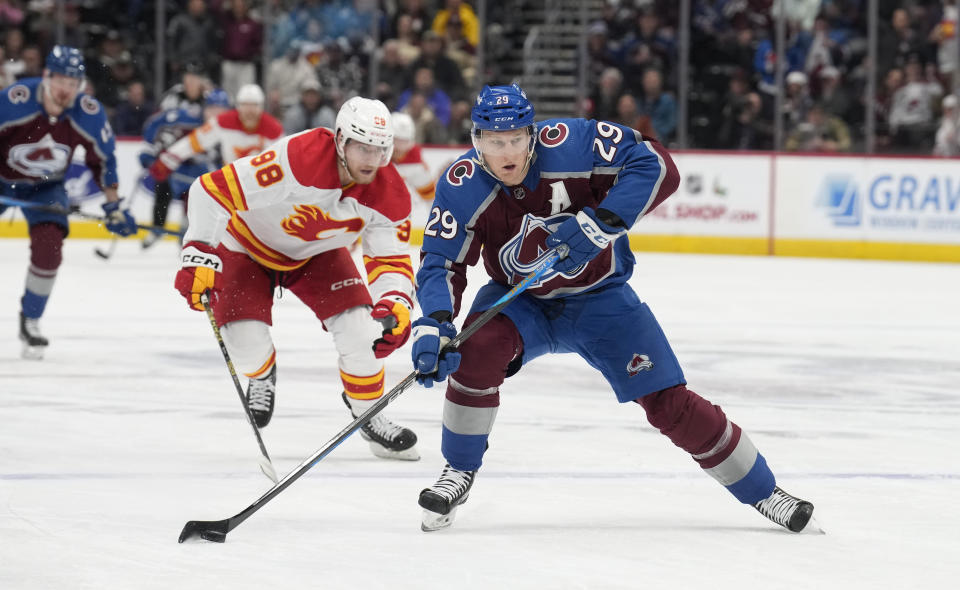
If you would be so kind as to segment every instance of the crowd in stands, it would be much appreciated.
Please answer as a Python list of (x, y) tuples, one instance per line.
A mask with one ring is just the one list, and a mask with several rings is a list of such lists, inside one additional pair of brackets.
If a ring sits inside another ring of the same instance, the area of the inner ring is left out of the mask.
[[(877, 152), (960, 154), (954, 77), (958, 75), (957, 0), (879, 0), (879, 51), (875, 65), (867, 59), (867, 0), (692, 0), (687, 147), (714, 149), (773, 149), (775, 117), (783, 117), (783, 149), (806, 151), (859, 151), (865, 148), (867, 77), (875, 74), (874, 122)], [(165, 49), (168, 86), (197, 71), (233, 96), (240, 85), (262, 80), (267, 98), (267, 111), (282, 120), (288, 133), (315, 126), (330, 126), (341, 102), (354, 95), (374, 96), (414, 118), (420, 144), (469, 144), (469, 100), (480, 84), (510, 82), (487, 79), (499, 60), (495, 44), (488, 43), (486, 72), (478, 72), (477, 52), (481, 35), (493, 36), (506, 25), (481, 26), (472, 1), (464, 0), (156, 0), (166, 2)], [(588, 25), (588, 98), (570, 113), (622, 122), (676, 146), (679, 3), (674, 0), (606, 0), (602, 18)], [(90, 91), (107, 107), (118, 135), (137, 135), (159, 99), (154, 80), (153, 1), (67, 0), (64, 12), (64, 43), (80, 47), (87, 57)], [(44, 56), (56, 37), (54, 0), (0, 0), (0, 87), (42, 72)], [(776, 114), (775, 18), (782, 4), (787, 19), (783, 108)]]
[[(735, 149), (773, 149), (776, 116), (782, 116), (786, 150), (829, 152), (865, 149), (867, 76), (877, 75), (877, 91), (872, 98), (877, 152), (957, 154), (957, 80), (957, 0), (879, 0), (878, 54), (875, 65), (869, 62), (866, 0), (693, 0), (691, 14), (691, 50), (689, 104), (689, 146), (700, 148)], [(675, 138), (679, 4), (672, 0), (607, 0), (602, 19), (592, 24), (589, 31), (590, 79), (597, 81), (584, 109), (589, 115), (647, 127), (669, 145)], [(785, 84), (782, 112), (775, 114), (776, 86), (775, 19), (783, 6), (786, 23)]]

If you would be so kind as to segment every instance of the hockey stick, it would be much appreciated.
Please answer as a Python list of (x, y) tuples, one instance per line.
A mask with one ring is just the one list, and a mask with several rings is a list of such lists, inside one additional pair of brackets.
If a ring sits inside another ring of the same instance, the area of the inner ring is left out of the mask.
[[(29, 208), (45, 212), (70, 216), (71, 215), (84, 219), (100, 222), (101, 224), (105, 222), (105, 217), (79, 211), (66, 209), (58, 206), (37, 203), (5, 196), (0, 196), (0, 205), (15, 206), (23, 208)], [(137, 228), (143, 230), (154, 231), (182, 238), (183, 232), (176, 231), (149, 225), (136, 224)]]
[(201, 295), (201, 300), (219, 346), (227, 367), (232, 379), (248, 420), (252, 428), (262, 456), (259, 461), (261, 471), (276, 484), (278, 480), (276, 473), (250, 409), (235, 369), (228, 352), (220, 330), (217, 324), (206, 292)]
[[(179, 543), (197, 537), (214, 542), (225, 542), (227, 534), (260, 509), (330, 453), (357, 430), (380, 412), (415, 381), (420, 372), (414, 371), (383, 396), (372, 406), (348, 425), (312, 455), (303, 461), (274, 486), (248, 507), (232, 517), (217, 521), (188, 521), (179, 536)], [(558, 260), (566, 255), (565, 249), (551, 251), (534, 271), (506, 293), (446, 345), (444, 351), (454, 350), (464, 341), (472, 335), (548, 271)]]

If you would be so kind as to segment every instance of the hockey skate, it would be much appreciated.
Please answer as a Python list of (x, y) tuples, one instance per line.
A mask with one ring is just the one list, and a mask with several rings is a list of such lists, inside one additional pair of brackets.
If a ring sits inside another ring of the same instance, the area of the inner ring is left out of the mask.
[[(367, 441), (372, 453), (378, 457), (388, 459), (415, 461), (421, 458), (415, 446), (417, 442), (417, 436), (413, 431), (394, 423), (380, 412), (372, 418), (369, 422), (361, 426), (360, 434), (363, 439)], [(359, 414), (354, 411), (350, 398), (343, 392), (342, 399), (350, 410), (352, 417), (357, 418)]]
[(247, 392), (247, 403), (255, 423), (258, 428), (262, 428), (268, 425), (272, 417), (274, 409), (276, 382), (276, 364), (271, 369), (270, 373), (261, 378), (249, 380)]
[(424, 510), (422, 518), (421, 529), (425, 532), (430, 532), (449, 527), (453, 522), (458, 506), (466, 502), (475, 477), (476, 471), (461, 471), (446, 464), (437, 482), (432, 486), (421, 491), (418, 502)]
[(813, 504), (790, 495), (776, 486), (773, 493), (767, 498), (753, 505), (759, 512), (773, 522), (778, 524), (793, 532), (802, 532), (811, 519), (814, 508)]
[(39, 318), (26, 318), (21, 311), (20, 316), (19, 338), (23, 344), (21, 356), (25, 359), (34, 360), (42, 360), (44, 355), (45, 350), (49, 343), (48, 339), (42, 336), (39, 329)]
[(151, 229), (143, 239), (141, 243), (141, 249), (147, 249), (151, 247), (163, 237), (163, 233)]

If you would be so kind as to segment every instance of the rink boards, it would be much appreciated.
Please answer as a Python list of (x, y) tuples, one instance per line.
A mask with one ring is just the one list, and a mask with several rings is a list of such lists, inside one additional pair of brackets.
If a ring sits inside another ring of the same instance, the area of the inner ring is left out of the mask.
[[(790, 154), (681, 151), (673, 154), (682, 176), (679, 191), (635, 226), (629, 237), (634, 250), (653, 251), (942, 261), (960, 262), (960, 170), (954, 160), (934, 158), (798, 155)], [(119, 140), (117, 150), (121, 195), (131, 196), (131, 208), (140, 223), (150, 223), (152, 196), (135, 188), (142, 171), (136, 156), (142, 143), (131, 140)], [(464, 152), (464, 148), (424, 148), (424, 159), (437, 174)], [(71, 236), (77, 238), (104, 238), (109, 234), (92, 222), (72, 221)], [(26, 229), (19, 213), (11, 223), (9, 212), (0, 221), (0, 237), (25, 237)], [(414, 221), (426, 219), (430, 203), (418, 202), (414, 209)], [(99, 198), (84, 203), (84, 209), (99, 214)], [(412, 242), (418, 244), (423, 232), (414, 232)], [(180, 211), (171, 212), (171, 223), (176, 223)]]

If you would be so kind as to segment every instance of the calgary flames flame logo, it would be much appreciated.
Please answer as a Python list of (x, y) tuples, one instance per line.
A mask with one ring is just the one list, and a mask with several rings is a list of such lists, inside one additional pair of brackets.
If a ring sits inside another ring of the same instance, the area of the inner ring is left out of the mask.
[(359, 232), (363, 226), (362, 219), (356, 218), (341, 220), (332, 218), (325, 212), (319, 208), (311, 205), (298, 205), (293, 208), (297, 212), (281, 222), (282, 226), (285, 232), (306, 241), (312, 241), (332, 238), (347, 232)]

